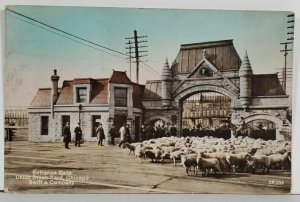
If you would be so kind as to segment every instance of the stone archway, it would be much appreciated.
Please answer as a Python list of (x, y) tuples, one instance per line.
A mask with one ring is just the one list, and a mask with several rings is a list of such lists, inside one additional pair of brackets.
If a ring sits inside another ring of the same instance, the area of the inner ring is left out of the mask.
[(166, 125), (167, 124), (171, 124), (172, 122), (169, 118), (161, 115), (155, 115), (153, 116), (152, 116), (148, 118), (145, 120), (144, 124), (148, 124), (146, 125), (150, 124), (155, 121), (160, 120), (164, 121)]
[(229, 97), (233, 100), (235, 100), (237, 99), (239, 95), (234, 91), (224, 86), (215, 85), (207, 84), (204, 84), (200, 85), (196, 85), (190, 86), (179, 91), (174, 95), (174, 99), (178, 102), (182, 101), (182, 100), (191, 95), (201, 92), (215, 92), (223, 94)]
[(216, 79), (212, 79), (208, 81), (200, 80), (188, 81), (181, 86), (180, 88), (176, 89), (174, 93), (173, 94), (174, 99), (176, 104), (179, 109), (178, 112), (178, 116), (179, 118), (177, 123), (182, 134), (183, 124), (183, 102), (188, 98), (198, 93), (203, 93), (212, 92), (221, 94), (230, 98), (231, 100), (231, 107), (237, 104), (236, 102), (239, 96), (238, 92), (223, 80), (218, 78)]
[[(244, 120), (246, 124), (252, 121), (259, 120), (266, 120), (270, 121), (274, 123), (276, 127), (276, 139), (284, 139), (284, 135), (281, 133), (284, 133), (284, 130), (286, 130), (283, 125), (284, 125), (284, 121), (281, 119), (275, 116), (269, 114), (265, 114), (259, 113), (261, 114), (254, 114), (244, 117)], [(291, 127), (290, 129), (287, 130), (291, 130)]]
[(248, 123), (252, 121), (259, 120), (267, 120), (273, 122), (276, 126), (276, 128), (281, 128), (283, 124), (283, 120), (282, 120), (279, 118), (278, 117), (267, 114), (254, 114), (250, 115), (246, 117), (244, 117), (245, 124), (246, 123)]

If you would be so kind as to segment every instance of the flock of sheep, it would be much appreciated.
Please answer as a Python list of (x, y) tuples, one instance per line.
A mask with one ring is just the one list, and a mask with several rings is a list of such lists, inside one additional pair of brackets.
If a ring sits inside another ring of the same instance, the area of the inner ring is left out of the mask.
[(254, 139), (246, 137), (241, 137), (225, 140), (221, 138), (207, 137), (162, 137), (164, 138), (152, 139), (135, 143), (125, 143), (124, 146), (130, 150), (129, 156), (132, 152), (141, 164), (142, 160), (148, 158), (153, 162), (168, 161), (172, 160), (175, 167), (178, 160), (185, 169), (187, 176), (191, 170), (197, 175), (197, 171), (202, 172), (202, 176), (207, 176), (209, 172), (213, 172), (216, 174), (228, 172), (239, 172), (252, 171), (254, 174), (256, 169), (262, 169), (262, 173), (269, 174), (270, 170), (276, 170), (290, 169), (291, 163), (291, 146), (290, 142), (283, 140), (270, 140), (266, 141), (261, 139)]

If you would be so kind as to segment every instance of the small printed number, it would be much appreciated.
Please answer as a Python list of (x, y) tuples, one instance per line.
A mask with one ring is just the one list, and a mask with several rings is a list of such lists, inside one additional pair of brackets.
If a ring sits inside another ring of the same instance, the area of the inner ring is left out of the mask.
[(269, 184), (276, 185), (284, 185), (284, 181), (275, 180), (271, 180), (270, 179)]

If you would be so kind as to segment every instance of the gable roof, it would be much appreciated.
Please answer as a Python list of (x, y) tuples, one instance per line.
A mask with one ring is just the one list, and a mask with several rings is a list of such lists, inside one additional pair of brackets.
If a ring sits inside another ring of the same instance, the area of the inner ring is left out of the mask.
[(188, 73), (193, 70), (196, 65), (203, 59), (203, 52), (205, 49), (205, 56), (208, 61), (219, 70), (226, 70), (233, 69), (238, 70), (241, 64), (241, 60), (235, 49), (233, 45), (233, 40), (225, 40), (221, 41), (216, 41), (200, 43), (186, 44), (182, 44), (180, 48), (179, 52), (171, 67), (172, 74)]
[[(108, 104), (108, 84), (111, 83), (124, 84), (128, 84), (133, 86), (133, 106), (140, 108), (142, 107), (142, 98), (144, 91), (145, 86), (131, 82), (131, 80), (127, 77), (126, 72), (114, 71), (111, 78), (101, 78), (97, 79), (87, 78), (76, 78), (73, 80), (64, 80), (62, 87), (59, 91), (58, 98), (55, 104), (58, 105), (70, 105), (74, 104), (73, 101), (74, 92), (73, 91), (73, 86), (77, 84), (91, 84), (91, 91), (90, 100), (89, 104)], [(51, 88), (43, 88), (38, 90), (30, 106), (31, 107), (51, 107)]]
[(51, 88), (39, 88), (37, 92), (30, 105), (32, 107), (50, 107), (51, 105)]
[(161, 100), (161, 98), (162, 84), (160, 80), (149, 80), (145, 82), (147, 83), (146, 84), (145, 89), (143, 95), (143, 100)]

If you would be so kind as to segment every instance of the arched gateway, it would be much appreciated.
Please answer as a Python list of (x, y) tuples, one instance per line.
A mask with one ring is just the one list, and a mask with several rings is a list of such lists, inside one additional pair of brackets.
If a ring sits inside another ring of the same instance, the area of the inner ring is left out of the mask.
[[(254, 75), (247, 54), (247, 52), (242, 62), (236, 51), (231, 40), (225, 41), (219, 41), (203, 43), (181, 45), (179, 52), (170, 69), (167, 60), (163, 68), (161, 80), (147, 81), (144, 93), (143, 101), (144, 109), (144, 123), (150, 123), (156, 117), (163, 116), (170, 123), (175, 124), (180, 134), (182, 130), (183, 126), (192, 125), (201, 123), (205, 126), (209, 124), (214, 127), (218, 124), (229, 122), (238, 128), (244, 118), (248, 122), (258, 119), (270, 120), (276, 124), (276, 138), (281, 138), (285, 136), (281, 129), (285, 127), (285, 131), (290, 131), (291, 127), (284, 126), (287, 118), (288, 98), (282, 87), (276, 74)], [(206, 120), (206, 124), (201, 122)]]

